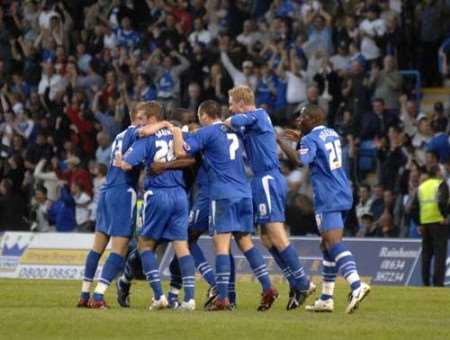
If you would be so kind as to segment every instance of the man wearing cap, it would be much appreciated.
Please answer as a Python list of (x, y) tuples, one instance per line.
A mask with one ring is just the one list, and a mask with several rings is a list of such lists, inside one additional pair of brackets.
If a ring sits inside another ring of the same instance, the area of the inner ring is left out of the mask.
[[(448, 201), (449, 197), (449, 190), (445, 181), (443, 181), (438, 166), (434, 165), (428, 169), (428, 178), (420, 184), (412, 205), (412, 215), (416, 223), (420, 226), (419, 229), (422, 236), (422, 276), (424, 286), (430, 286), (431, 283), (435, 286), (443, 286), (444, 284), (447, 253), (448, 233), (448, 219), (447, 219), (449, 207)], [(430, 283), (431, 263), (434, 256), (434, 265), (432, 282)]]

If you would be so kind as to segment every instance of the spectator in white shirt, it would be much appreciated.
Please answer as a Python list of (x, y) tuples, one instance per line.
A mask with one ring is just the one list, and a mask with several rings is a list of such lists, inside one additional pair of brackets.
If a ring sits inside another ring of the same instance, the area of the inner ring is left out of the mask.
[(330, 59), (330, 61), (332, 65), (334, 70), (339, 73), (340, 72), (348, 70), (348, 67), (350, 63), (350, 57), (348, 53), (348, 49), (346, 43), (342, 42), (338, 45), (337, 50), (337, 54), (333, 55)]
[(58, 160), (55, 156), (49, 164), (45, 159), (41, 159), (35, 167), (33, 176), (36, 181), (42, 181), (43, 185), (47, 191), (47, 195), (48, 199), (52, 201), (56, 201), (59, 197), (59, 190), (60, 188), (59, 179), (55, 171), (58, 169)]
[(297, 58), (291, 61), (289, 67), (289, 71), (286, 72), (287, 88), (287, 96), (286, 98), (289, 106), (288, 108), (288, 112), (294, 111), (300, 103), (306, 100), (306, 89), (307, 85), (305, 72), (302, 71), (300, 62)]
[(71, 193), (73, 197), (75, 204), (75, 216), (77, 225), (83, 229), (84, 225), (90, 221), (90, 214), (91, 212), (89, 207), (91, 202), (91, 197), (86, 193), (82, 190), (81, 185), (74, 181), (71, 186)]
[(362, 21), (360, 25), (360, 30), (362, 37), (361, 46), (361, 50), (363, 57), (369, 61), (375, 60), (381, 56), (381, 51), (377, 45), (376, 41), (384, 36), (386, 29), (385, 21), (381, 18), (379, 18), (380, 8), (376, 5), (371, 5), (368, 7), (367, 18)]
[(252, 20), (245, 20), (243, 26), (243, 32), (237, 36), (236, 40), (241, 44), (247, 47), (247, 48), (251, 48), (257, 41), (261, 41), (261, 35), (257, 32), (255, 32), (254, 28), (254, 24)]
[(52, 201), (48, 199), (47, 194), (47, 189), (42, 186), (38, 186), (35, 190), (34, 203), (32, 204), (31, 225), (30, 230), (40, 232), (47, 232), (54, 231), (54, 228), (50, 226), (50, 223), (48, 217), (48, 209), (51, 207)]
[(42, 4), (42, 8), (38, 18), (39, 26), (42, 29), (49, 29), (50, 27), (50, 21), (53, 16), (55, 16), (59, 17), (59, 14), (49, 5), (49, 1), (44, 1)]
[(96, 151), (96, 159), (97, 163), (102, 164), (109, 166), (109, 165), (111, 161), (111, 144), (110, 140), (108, 136), (105, 132), (101, 131), (97, 134), (97, 139), (98, 147)]
[(105, 24), (103, 27), (104, 31), (103, 41), (104, 47), (110, 49), (114, 49), (117, 45), (117, 38), (116, 34), (113, 30), (109, 25)]
[(193, 26), (194, 24), (194, 29), (189, 36), (189, 42), (193, 48), (196, 44), (201, 44), (205, 46), (208, 46), (211, 41), (211, 34), (204, 26), (203, 20), (200, 16), (194, 20)]
[(356, 207), (356, 213), (358, 220), (359, 224), (361, 224), (362, 220), (362, 216), (366, 215), (371, 213), (370, 209), (373, 201), (371, 197), (371, 190), (369, 185), (365, 184), (361, 184), (360, 186), (359, 193), (359, 199), (358, 203)]
[(41, 79), (38, 86), (38, 93), (41, 97), (45, 95), (46, 92), (49, 88), (49, 99), (52, 101), (56, 99), (58, 95), (60, 95), (65, 89), (67, 85), (66, 79), (62, 77), (58, 74), (55, 75), (53, 65), (50, 61), (42, 64), (42, 68), (43, 70)]
[(105, 164), (93, 162), (89, 164), (89, 169), (90, 173), (94, 179), (93, 180), (93, 198), (89, 208), (91, 212), (90, 218), (91, 222), (96, 220), (96, 213), (99, 197), (100, 192), (102, 185), (106, 182), (107, 167)]

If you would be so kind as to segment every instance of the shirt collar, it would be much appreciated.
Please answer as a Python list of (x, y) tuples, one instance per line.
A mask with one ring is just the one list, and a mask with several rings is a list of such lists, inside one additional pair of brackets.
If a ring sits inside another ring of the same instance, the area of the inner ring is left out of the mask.
[(322, 129), (327, 128), (323, 125), (319, 125), (319, 126), (314, 127), (311, 131), (319, 130)]

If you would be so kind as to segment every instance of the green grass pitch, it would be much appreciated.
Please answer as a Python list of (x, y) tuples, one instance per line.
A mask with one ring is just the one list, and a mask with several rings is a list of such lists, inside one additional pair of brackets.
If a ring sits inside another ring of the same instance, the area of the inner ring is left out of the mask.
[(147, 309), (151, 294), (149, 287), (142, 281), (132, 286), (132, 309), (121, 309), (115, 301), (115, 286), (108, 291), (107, 300), (113, 307), (109, 310), (98, 310), (78, 309), (74, 307), (78, 298), (80, 283), (72, 281), (33, 281), (0, 279), (0, 339), (183, 339), (226, 339), (230, 340), (251, 339), (274, 339), (278, 340), (307, 339), (450, 339), (450, 305), (448, 289), (392, 287), (373, 286), (371, 293), (353, 315), (345, 315), (347, 288), (343, 282), (339, 282), (336, 289), (335, 312), (331, 314), (310, 314), (301, 309), (286, 312), (287, 288), (285, 284), (277, 284), (281, 296), (271, 310), (262, 314), (255, 311), (259, 300), (259, 286), (252, 282), (239, 282), (237, 286), (238, 292), (238, 310), (234, 312), (205, 312), (201, 310), (206, 287), (202, 282), (197, 285), (197, 298), (198, 310), (192, 313), (171, 311), (151, 311)]

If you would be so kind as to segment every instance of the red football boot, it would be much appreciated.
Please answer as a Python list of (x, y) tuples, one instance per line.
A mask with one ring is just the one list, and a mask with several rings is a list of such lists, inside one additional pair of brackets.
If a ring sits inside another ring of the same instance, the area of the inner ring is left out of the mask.
[(79, 308), (89, 308), (89, 300), (88, 300), (81, 298), (80, 298), (78, 303), (76, 307)]
[(232, 310), (231, 305), (228, 298), (223, 299), (219, 299), (218, 297), (212, 301), (209, 305), (206, 310), (209, 311), (230, 311)]
[(94, 298), (90, 298), (88, 303), (88, 307), (94, 309), (108, 309), (110, 308), (108, 304), (103, 300), (95, 300)]
[(261, 295), (261, 302), (257, 309), (257, 311), (265, 311), (270, 309), (272, 305), (278, 297), (278, 291), (274, 288), (270, 288), (265, 290), (264, 290), (262, 294)]

